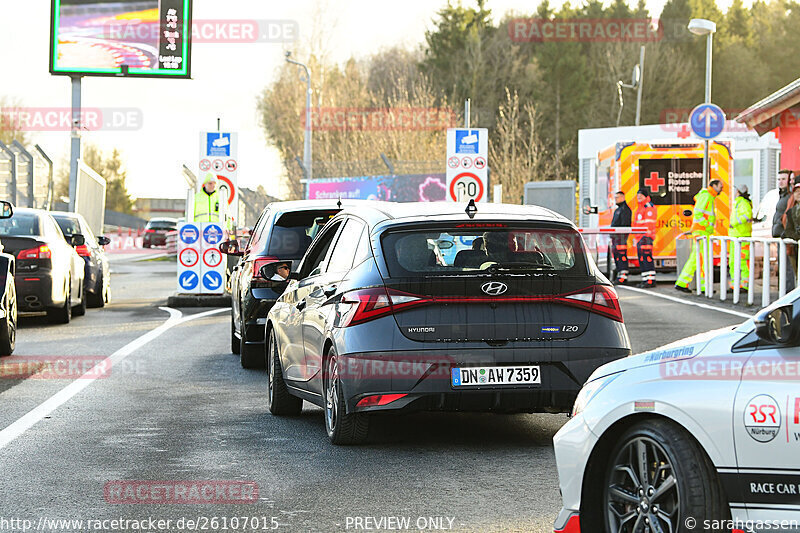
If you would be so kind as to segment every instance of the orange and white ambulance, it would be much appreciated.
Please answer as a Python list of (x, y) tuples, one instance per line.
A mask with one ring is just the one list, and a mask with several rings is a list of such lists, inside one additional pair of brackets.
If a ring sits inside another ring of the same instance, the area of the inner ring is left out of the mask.
[[(606, 205), (597, 206), (598, 216), (592, 217), (598, 227), (609, 227), (615, 206), (614, 196), (616, 191), (623, 191), (627, 202), (634, 214), (637, 208), (636, 194), (639, 189), (647, 189), (657, 210), (656, 236), (654, 240), (653, 254), (657, 270), (674, 270), (676, 266), (676, 241), (682, 233), (690, 231), (692, 218), (690, 213), (694, 205), (694, 196), (707, 185), (703, 179), (704, 146), (702, 140), (669, 140), (665, 141), (637, 142), (631, 141), (615, 143), (597, 154), (595, 186), (599, 193), (594, 196), (599, 200), (605, 195)], [(733, 155), (730, 141), (710, 141), (709, 146), (710, 180), (719, 179), (725, 184), (716, 202), (716, 235), (727, 235), (733, 200)], [(638, 268), (638, 256), (632, 239), (628, 238), (628, 255), (631, 267)], [(606, 256), (607, 264), (614, 264), (609, 250), (604, 253), (597, 251)]]

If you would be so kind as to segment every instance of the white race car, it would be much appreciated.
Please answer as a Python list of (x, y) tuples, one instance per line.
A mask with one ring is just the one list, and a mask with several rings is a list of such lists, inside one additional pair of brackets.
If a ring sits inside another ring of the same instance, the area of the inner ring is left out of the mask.
[(796, 289), (740, 326), (704, 333), (655, 350), (609, 363), (596, 370), (578, 395), (571, 420), (553, 437), (563, 505), (553, 529), (561, 533), (667, 533), (721, 531), (800, 531), (800, 289)]

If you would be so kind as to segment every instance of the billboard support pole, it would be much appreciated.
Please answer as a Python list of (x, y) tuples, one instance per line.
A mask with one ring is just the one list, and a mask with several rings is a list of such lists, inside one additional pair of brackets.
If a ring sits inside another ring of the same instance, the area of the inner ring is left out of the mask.
[(80, 137), (81, 129), (81, 75), (71, 76), (71, 85), (72, 89), (71, 106), (72, 125), (71, 132), (70, 167), (69, 188), (69, 212), (75, 212), (78, 174), (78, 161), (81, 156), (81, 141)]

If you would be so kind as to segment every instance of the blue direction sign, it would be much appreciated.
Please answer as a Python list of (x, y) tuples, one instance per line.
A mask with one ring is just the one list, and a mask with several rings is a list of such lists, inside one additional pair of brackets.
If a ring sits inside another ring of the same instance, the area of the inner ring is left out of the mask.
[(192, 290), (197, 286), (199, 281), (199, 277), (197, 273), (193, 271), (185, 271), (180, 275), (178, 279), (180, 287), (186, 290)]
[(222, 277), (220, 273), (216, 271), (208, 271), (203, 276), (203, 287), (208, 290), (215, 291), (219, 290), (222, 286)]
[(222, 241), (223, 233), (221, 226), (214, 224), (209, 224), (204, 228), (203, 233), (203, 237), (206, 243), (214, 245)]
[(725, 124), (725, 115), (723, 111), (719, 106), (709, 103), (704, 103), (696, 107), (691, 113), (689, 120), (690, 126), (694, 134), (698, 137), (704, 139), (712, 139), (718, 136), (723, 131)]
[(179, 236), (181, 241), (187, 244), (192, 244), (198, 240), (199, 236), (199, 231), (198, 227), (192, 224), (186, 224), (180, 229)]

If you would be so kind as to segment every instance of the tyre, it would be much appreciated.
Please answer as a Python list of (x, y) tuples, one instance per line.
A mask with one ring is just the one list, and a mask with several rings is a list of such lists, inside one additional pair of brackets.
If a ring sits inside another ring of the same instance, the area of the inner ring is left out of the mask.
[(623, 434), (612, 449), (605, 471), (603, 494), (603, 515), (606, 533), (632, 533), (650, 531), (685, 531), (684, 524), (690, 516), (700, 524), (707, 520), (725, 520), (730, 518), (730, 511), (722, 488), (712, 463), (688, 433), (670, 422), (659, 420), (650, 420), (634, 425)]
[(151, 244), (147, 243), (143, 243), (143, 248), (150, 248), (151, 246)]
[(47, 309), (47, 314), (48, 318), (52, 323), (61, 324), (66, 324), (70, 322), (72, 310), (70, 305), (71, 295), (71, 283), (68, 278), (66, 285), (65, 303), (60, 307)]
[(323, 376), (325, 424), (328, 436), (332, 444), (338, 445), (359, 444), (366, 441), (369, 423), (368, 415), (361, 413), (346, 413), (346, 406), (341, 384), (340, 375), (338, 369), (338, 359), (333, 348), (330, 348), (323, 367), (325, 372)]
[(266, 349), (268, 384), (268, 408), (271, 414), (279, 416), (292, 415), (299, 415), (302, 410), (303, 399), (290, 395), (287, 388), (283, 377), (281, 364), (277, 348), (276, 337), (274, 331), (270, 331)]
[(72, 316), (85, 316), (87, 307), (87, 302), (86, 293), (82, 284), (81, 287), (81, 302), (79, 305), (72, 307)]
[(106, 302), (106, 291), (102, 272), (98, 278), (93, 291), (86, 294), (88, 307), (99, 308), (104, 306)]
[(235, 326), (233, 314), (233, 310), (231, 313), (231, 352), (238, 355), (240, 352), (240, 340), (236, 337), (235, 330)]
[(6, 312), (5, 317), (0, 322), (0, 356), (6, 356), (14, 352), (15, 345), (17, 321), (17, 307), (15, 289), (12, 282), (9, 287), (8, 299), (4, 308)]
[(261, 369), (265, 368), (265, 360), (263, 356), (264, 352), (263, 347), (257, 344), (246, 344), (246, 334), (244, 324), (240, 324), (240, 348), (239, 346), (240, 362), (242, 368), (249, 369)]

